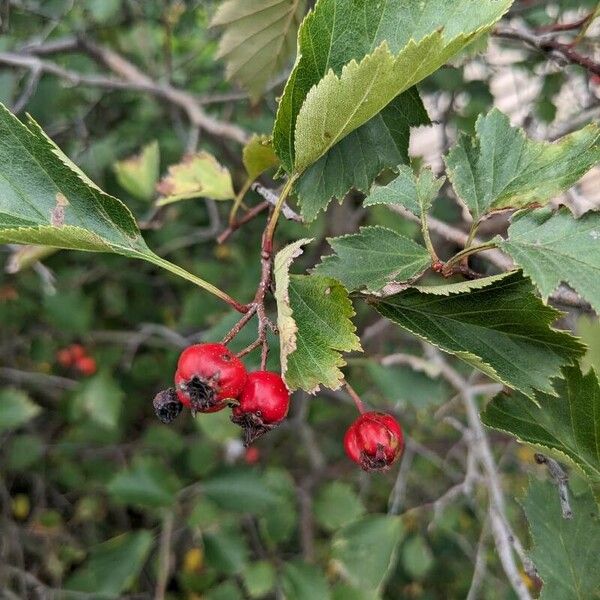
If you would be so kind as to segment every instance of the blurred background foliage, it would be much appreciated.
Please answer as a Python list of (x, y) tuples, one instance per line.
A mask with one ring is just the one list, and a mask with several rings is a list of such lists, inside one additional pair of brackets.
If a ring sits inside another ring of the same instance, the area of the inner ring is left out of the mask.
[[(453, 391), (435, 373), (415, 370), (409, 365), (383, 365), (376, 359), (398, 351), (421, 356), (421, 345), (398, 330), (380, 327), (375, 314), (361, 305), (357, 320), (370, 359), (351, 355), (347, 374), (368, 404), (393, 410), (401, 418), (410, 439), (402, 465), (383, 475), (365, 475), (343, 456), (341, 438), (355, 411), (343, 393), (324, 391), (315, 397), (295, 394), (290, 420), (246, 451), (226, 412), (192, 418), (185, 414), (167, 428), (154, 418), (151, 401), (157, 391), (169, 385), (180, 349), (194, 341), (220, 339), (236, 318), (214, 298), (145, 264), (136, 264), (119, 257), (63, 251), (49, 255), (17, 256), (14, 249), (0, 246), (0, 349), (0, 596), (8, 598), (138, 598), (340, 600), (464, 598), (469, 590), (484, 517), (477, 491), (434, 512), (433, 502), (464, 477), (466, 450), (460, 433), (433, 413), (452, 399)], [(214, 241), (227, 222), (228, 203), (191, 201), (164, 208), (157, 221), (148, 190), (129, 187), (114, 165), (154, 142), (159, 148), (161, 174), (197, 142), (180, 110), (140, 91), (99, 89), (43, 74), (27, 96), (24, 108), (95, 182), (127, 204), (141, 222), (151, 223), (144, 236), (158, 253), (215, 283), (239, 299), (250, 299), (259, 277), (259, 242), (264, 220), (253, 220), (221, 246)], [(220, 32), (208, 26), (217, 1), (99, 0), (21, 0), (3, 2), (0, 53), (80, 34), (125, 56), (154, 80), (183, 88), (202, 99), (207, 112), (250, 131), (270, 133), (281, 83), (273, 88), (255, 105), (238, 88), (225, 80), (223, 63), (214, 60)], [(542, 53), (525, 51), (516, 44), (494, 41), (487, 51), (470, 54), (430, 77), (420, 86), (433, 119), (437, 156), (460, 129), (472, 130), (477, 115), (495, 104), (511, 104), (516, 119), (537, 136), (549, 135), (575, 116), (598, 110), (598, 86), (583, 70), (559, 68)], [(366, 213), (353, 198), (309, 227), (285, 221), (278, 231), (279, 244), (309, 235), (320, 239), (299, 263), (312, 266), (324, 248), (324, 236), (352, 231), (359, 223), (381, 224), (417, 236), (417, 227), (378, 207)], [(497, 434), (490, 434), (509, 497), (509, 516), (523, 539), (527, 539), (524, 515), (513, 498), (522, 494), (528, 476), (545, 477), (529, 450)], [(535, 28), (587, 14), (597, 3), (583, 0), (540, 1), (516, 1), (511, 17)], [(236, 190), (243, 182), (240, 147), (229, 140), (201, 133), (197, 146), (212, 153), (232, 171)], [(11, 108), (23, 98), (32, 75), (26, 70), (0, 65), (0, 100)], [(487, 570), (480, 597), (489, 600), (513, 598), (492, 546), (485, 546)], [(571, 314), (565, 319), (591, 346), (587, 364), (600, 366), (600, 330), (595, 320)], [(78, 52), (52, 56), (61, 67), (89, 75), (104, 72), (92, 58)], [(96, 364), (85, 372), (59, 363), (59, 351), (79, 343)], [(440, 199), (436, 215), (458, 223), (461, 213), (451, 198)], [(431, 162), (431, 138), (413, 141), (413, 156)], [(251, 326), (232, 345), (240, 349), (252, 341)], [(278, 369), (278, 352), (274, 338), (269, 367)], [(444, 255), (456, 249), (447, 242), (437, 240)], [(520, 81), (536, 82), (533, 94)], [(253, 353), (247, 363), (256, 368), (259, 358)], [(537, 584), (522, 573), (533, 594)], [(591, 46), (596, 39), (591, 31), (584, 42)], [(248, 205), (259, 198), (249, 193)]]

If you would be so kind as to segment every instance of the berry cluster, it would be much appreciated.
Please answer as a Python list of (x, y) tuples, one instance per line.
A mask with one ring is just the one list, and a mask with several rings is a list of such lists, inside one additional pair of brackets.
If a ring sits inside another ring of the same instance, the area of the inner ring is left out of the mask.
[(56, 360), (64, 369), (74, 369), (84, 376), (91, 376), (96, 372), (97, 368), (96, 362), (94, 358), (88, 354), (86, 348), (79, 344), (73, 344), (56, 352)]
[(163, 423), (170, 423), (180, 414), (184, 407), (189, 408), (194, 414), (198, 412), (205, 413), (220, 411), (227, 407), (232, 407), (232, 421), (244, 429), (246, 446), (250, 444), (260, 436), (275, 427), (286, 417), (289, 407), (290, 395), (283, 380), (278, 374), (267, 371), (259, 371), (248, 373), (241, 360), (220, 343), (196, 344), (187, 348), (180, 355), (175, 376), (175, 387), (161, 392), (154, 399), (154, 408), (157, 416)]
[[(231, 407), (231, 420), (243, 428), (246, 447), (260, 436), (277, 426), (287, 416), (290, 400), (290, 394), (281, 376), (276, 373), (264, 370), (248, 373), (242, 361), (224, 345), (219, 343), (206, 343), (189, 346), (180, 355), (174, 380), (175, 386), (157, 394), (153, 403), (156, 415), (165, 424), (171, 423), (186, 407), (194, 413), (211, 413)], [(377, 412), (363, 412), (348, 429), (344, 438), (344, 446), (347, 456), (367, 471), (385, 470), (400, 457), (404, 445), (402, 428), (396, 419), (388, 414)], [(248, 464), (258, 461), (258, 456), (247, 456)]]

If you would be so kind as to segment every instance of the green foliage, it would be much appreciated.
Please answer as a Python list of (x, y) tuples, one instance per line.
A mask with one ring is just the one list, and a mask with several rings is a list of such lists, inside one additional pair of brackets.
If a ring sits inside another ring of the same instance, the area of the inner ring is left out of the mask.
[[(454, 3), (436, 3), (408, 4), (396, 0), (383, 6), (371, 3), (362, 5), (362, 10), (356, 10), (349, 0), (321, 0), (302, 25), (299, 32), (299, 58), (290, 76), (280, 103), (274, 131), (274, 146), (287, 171), (301, 172), (321, 156), (339, 140), (371, 119), (399, 94), (431, 73), (465, 45), (499, 19), (511, 3), (506, 1), (480, 3), (464, 0), (461, 7)], [(332, 121), (327, 124), (316, 116), (324, 114)], [(443, 26), (443, 34), (438, 30), (438, 26)]]
[(359, 233), (336, 238), (327, 238), (335, 254), (322, 258), (322, 262), (315, 268), (315, 273), (336, 278), (350, 291), (361, 289), (376, 292), (382, 289), (386, 284), (410, 281), (421, 275), (430, 264), (431, 259), (426, 249), (408, 238), (386, 228), (380, 227), (363, 227)]
[(417, 176), (409, 166), (400, 166), (398, 170), (398, 176), (387, 185), (375, 187), (364, 201), (364, 206), (370, 206), (378, 204), (399, 205), (404, 207), (418, 217), (428, 213), (440, 189), (444, 182), (443, 178), (435, 178), (430, 169), (423, 169)]
[(558, 380), (554, 385), (559, 398), (538, 392), (535, 396), (536, 403), (530, 402), (521, 394), (516, 393), (499, 395), (490, 402), (482, 414), (482, 420), (486, 425), (513, 435), (523, 442), (528, 443), (557, 455), (558, 460), (567, 459), (577, 466), (586, 474), (595, 490), (600, 491), (600, 421), (597, 417), (600, 412), (600, 386), (593, 370), (584, 375), (578, 366), (563, 369), (564, 379)]
[(319, 390), (320, 385), (335, 389), (339, 388), (344, 377), (339, 368), (346, 364), (340, 353), (361, 349), (360, 342), (355, 333), (355, 327), (350, 319), (355, 313), (346, 291), (336, 280), (321, 276), (289, 275), (288, 270), (293, 260), (307, 240), (301, 240), (276, 254), (274, 269), (278, 310), (278, 326), (280, 337), (282, 371), (287, 385), (291, 390), (300, 389), (313, 393)]
[(404, 534), (402, 523), (398, 517), (378, 515), (371, 515), (346, 526), (335, 534), (332, 541), (332, 553), (336, 568), (345, 579), (357, 588), (368, 591), (379, 589), (385, 580), (396, 558), (396, 549)]
[(590, 125), (551, 143), (529, 140), (521, 129), (512, 127), (507, 116), (495, 109), (477, 120), (475, 138), (461, 134), (456, 146), (446, 156), (448, 176), (461, 200), (465, 203), (476, 221), (491, 211), (545, 204), (556, 195), (570, 187), (595, 164), (600, 161), (600, 129), (595, 125)]
[(26, 394), (21, 391), (16, 389), (7, 388), (0, 391), (0, 432), (18, 428), (25, 424), (40, 413), (41, 409)]
[(305, 0), (256, 0), (251, 3), (240, 0), (229, 0), (221, 4), (212, 21), (212, 25), (224, 27), (224, 32), (220, 41), (217, 57), (226, 59), (228, 78), (237, 80), (247, 89), (254, 100), (258, 99), (272, 79), (281, 71), (289, 61), (295, 46), (296, 33), (305, 9)]
[(562, 518), (557, 491), (553, 484), (538, 482), (531, 480), (527, 494), (521, 502), (529, 524), (533, 546), (530, 555), (544, 584), (540, 596), (541, 600), (589, 600), (600, 597), (600, 574), (596, 568), (596, 557), (600, 549), (600, 523), (597, 506), (589, 492), (579, 497), (571, 497), (573, 519)]
[(320, 492), (315, 501), (314, 509), (316, 519), (320, 525), (330, 531), (334, 531), (347, 524), (361, 517), (365, 510), (363, 504), (354, 492), (350, 485), (340, 482), (333, 482), (323, 487)]
[(66, 586), (68, 590), (93, 593), (99, 598), (116, 598), (124, 591), (128, 590), (136, 579), (150, 551), (152, 542), (152, 532), (142, 530), (121, 535), (111, 539), (92, 548), (88, 559), (69, 579)]
[[(476, 289), (465, 291), (466, 284), (445, 286), (445, 296), (411, 288), (388, 298), (372, 300), (374, 305), (380, 313), (414, 334), (483, 371), (489, 376), (523, 392), (527, 396), (533, 398), (536, 389), (554, 394), (551, 379), (560, 375), (560, 366), (573, 364), (584, 352), (584, 347), (572, 336), (555, 330), (550, 327), (561, 313), (545, 305), (534, 295), (532, 285), (519, 274), (509, 274), (502, 278), (490, 278), (488, 286), (484, 287), (485, 279), (479, 280)], [(514, 356), (520, 357), (518, 362), (513, 361)]]
[(554, 213), (549, 208), (519, 214), (514, 218), (508, 232), (508, 238), (498, 242), (499, 247), (511, 255), (513, 259), (533, 281), (544, 299), (548, 298), (562, 282), (568, 284), (590, 302), (596, 311), (600, 311), (600, 246), (597, 242), (600, 238), (600, 215), (596, 213), (589, 213), (578, 219), (573, 218), (567, 208)]
[(329, 600), (330, 594), (326, 579), (323, 574), (317, 567), (297, 561), (284, 564), (282, 581), (283, 589), (287, 600), (310, 600), (317, 598), (325, 600)]

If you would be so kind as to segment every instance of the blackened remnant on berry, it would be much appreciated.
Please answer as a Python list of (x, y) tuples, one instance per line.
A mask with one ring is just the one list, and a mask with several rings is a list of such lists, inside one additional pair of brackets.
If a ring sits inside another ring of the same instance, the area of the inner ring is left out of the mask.
[(216, 394), (213, 383), (204, 380), (198, 377), (193, 377), (186, 385), (185, 389), (190, 398), (191, 408), (193, 411), (204, 412), (216, 406), (217, 402)]
[(153, 401), (153, 405), (156, 416), (162, 423), (167, 424), (171, 423), (178, 417), (182, 410), (183, 406), (178, 398), (174, 388), (168, 388), (170, 389), (160, 391), (155, 397)]
[(244, 429), (244, 446), (248, 447), (255, 441), (264, 434), (270, 431), (276, 427), (279, 423), (269, 424), (265, 424), (260, 416), (254, 413), (245, 413), (240, 416), (231, 415), (231, 421)]
[(381, 444), (377, 444), (377, 449), (374, 456), (368, 454), (364, 451), (361, 452), (361, 467), (366, 471), (383, 471), (389, 469), (390, 465), (390, 462), (386, 456), (384, 446)]

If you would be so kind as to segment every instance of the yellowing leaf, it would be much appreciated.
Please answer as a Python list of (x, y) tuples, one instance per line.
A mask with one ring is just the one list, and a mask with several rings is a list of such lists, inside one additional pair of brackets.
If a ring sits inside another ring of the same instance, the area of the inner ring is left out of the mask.
[(322, 384), (334, 390), (339, 388), (343, 380), (343, 375), (339, 368), (345, 365), (341, 353), (362, 349), (351, 318), (355, 313), (345, 288), (334, 279), (320, 276), (290, 275), (288, 271), (293, 258), (300, 253), (300, 247), (308, 240), (302, 240), (283, 249), (275, 258), (276, 297), (278, 310), (278, 324), (280, 332), (282, 374), (290, 390), (301, 389), (315, 394)]
[(157, 190), (162, 195), (156, 205), (160, 206), (183, 200), (199, 197), (208, 198), (215, 200), (229, 200), (235, 197), (230, 172), (224, 167), (210, 154), (204, 151), (200, 151), (196, 154), (185, 157), (181, 163), (169, 167), (168, 174), (158, 183)]
[(295, 48), (296, 34), (305, 9), (305, 0), (229, 0), (221, 4), (210, 25), (224, 27), (224, 32), (219, 44), (218, 57), (225, 59), (227, 64), (226, 71), (228, 79), (237, 80), (247, 89), (254, 100), (258, 99), (270, 81), (286, 66)]
[(265, 171), (278, 165), (279, 161), (273, 149), (271, 141), (268, 136), (260, 135), (253, 135), (243, 150), (243, 163), (250, 180), (254, 180)]
[(114, 168), (115, 174), (119, 185), (133, 196), (139, 199), (148, 201), (152, 199), (156, 192), (155, 188), (160, 174), (160, 153), (158, 143), (154, 141), (143, 147), (139, 154), (115, 163)]

